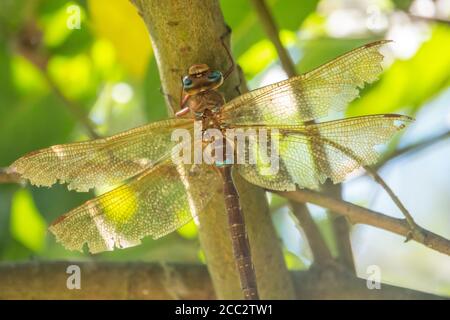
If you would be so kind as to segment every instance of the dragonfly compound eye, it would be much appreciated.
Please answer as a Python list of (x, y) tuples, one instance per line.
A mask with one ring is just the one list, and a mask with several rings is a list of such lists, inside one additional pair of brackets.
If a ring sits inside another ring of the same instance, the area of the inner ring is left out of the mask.
[(221, 80), (222, 74), (220, 71), (212, 71), (208, 76), (208, 80), (212, 81), (210, 82), (215, 82), (219, 80), (220, 78)]
[(186, 88), (191, 88), (193, 84), (193, 81), (187, 76), (183, 78), (183, 87)]

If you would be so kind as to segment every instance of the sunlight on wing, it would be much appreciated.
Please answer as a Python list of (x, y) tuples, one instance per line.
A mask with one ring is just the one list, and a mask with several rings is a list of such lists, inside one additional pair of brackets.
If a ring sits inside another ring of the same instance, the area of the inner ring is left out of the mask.
[(106, 138), (83, 142), (52, 146), (48, 148), (32, 152), (15, 161), (10, 167), (16, 171), (24, 178), (29, 179), (32, 184), (39, 186), (50, 186), (57, 182), (68, 184), (68, 189), (74, 189), (78, 191), (87, 191), (91, 188), (114, 184), (133, 176), (141, 172), (155, 163), (165, 156), (175, 143), (171, 141), (171, 134), (174, 129), (182, 127), (189, 128), (192, 124), (192, 120), (180, 119), (171, 119), (143, 126)]
[(245, 125), (268, 124), (277, 125), (281, 124), (290, 125), (327, 116), (330, 111), (343, 111), (348, 103), (359, 95), (358, 88), (362, 88), (365, 83), (370, 83), (376, 80), (382, 71), (381, 62), (383, 57), (379, 51), (380, 47), (389, 41), (379, 41), (355, 49), (327, 63), (308, 73), (257, 89), (242, 95), (225, 104), (221, 112), (221, 120), (226, 125)]
[(204, 165), (173, 165), (170, 159), (163, 163), (155, 166), (129, 182), (111, 191), (91, 200), (62, 216), (53, 223), (49, 229), (66, 248), (73, 250), (81, 250), (86, 242), (91, 253), (134, 246), (140, 243), (142, 238), (149, 235), (155, 238), (161, 237), (177, 229), (192, 219), (192, 213), (200, 213), (213, 196), (217, 195), (217, 190), (221, 190), (221, 181), (217, 173), (212, 167)]
[(361, 166), (373, 164), (377, 161), (379, 155), (374, 147), (385, 143), (398, 131), (404, 128), (412, 119), (406, 116), (390, 114), (371, 115), (319, 123), (314, 123), (297, 126), (274, 126), (280, 133), (274, 138), (278, 139), (280, 156), (279, 172), (274, 175), (262, 175), (262, 168), (257, 165), (246, 164), (237, 166), (238, 172), (250, 182), (265, 188), (274, 190), (289, 191), (295, 190), (296, 185), (301, 188), (317, 189), (328, 177), (335, 183), (343, 181), (348, 174)]

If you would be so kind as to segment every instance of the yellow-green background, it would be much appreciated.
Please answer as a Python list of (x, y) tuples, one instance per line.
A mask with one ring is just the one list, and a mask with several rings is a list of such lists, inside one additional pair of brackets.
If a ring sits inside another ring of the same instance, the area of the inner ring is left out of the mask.
[[(128, 0), (93, 0), (85, 1), (41, 0), (5, 0), (0, 2), (0, 167), (5, 167), (24, 153), (54, 144), (87, 139), (86, 133), (48, 84), (44, 76), (49, 76), (66, 98), (81, 106), (94, 122), (103, 136), (167, 117), (157, 70), (145, 26)], [(406, 13), (412, 4), (418, 14), (428, 14), (427, 8), (407, 0), (320, 1), (312, 0), (279, 0), (268, 2), (281, 30), (281, 38), (296, 62), (299, 72), (304, 72), (355, 47), (376, 39), (391, 37), (396, 41), (387, 51), (387, 68), (380, 81), (364, 90), (361, 98), (350, 105), (346, 115), (382, 113), (402, 113), (417, 117), (416, 123), (407, 130), (404, 136), (390, 144), (386, 152), (450, 130), (450, 25), (414, 19)], [(70, 192), (60, 185), (49, 188), (0, 184), (0, 261), (73, 259), (204, 262), (193, 223), (160, 240), (145, 239), (142, 246), (94, 255), (66, 251), (46, 230), (49, 223), (61, 214), (95, 195)], [(366, 270), (369, 265), (380, 265), (383, 282), (439, 294), (450, 295), (450, 258), (412, 242), (405, 244), (402, 238), (373, 228), (359, 226), (352, 229), (352, 242), (359, 276), (367, 277)], [(394, 161), (381, 171), (421, 225), (448, 238), (450, 233), (450, 143), (446, 140), (429, 148)], [(275, 50), (267, 39), (249, 2), (245, 0), (221, 0), (225, 19), (232, 29), (232, 51), (243, 70), (251, 88), (283, 79), (285, 75), (279, 65)], [(295, 226), (281, 198), (270, 198), (273, 211), (273, 219), (284, 245), (288, 266), (293, 269), (306, 269), (311, 264), (311, 255), (301, 233)], [(379, 188), (366, 178), (354, 178), (344, 185), (344, 198), (387, 214), (401, 216)], [(43, 33), (42, 44), (50, 58), (45, 74), (13, 49), (19, 34), (30, 21), (34, 21)], [(331, 247), (333, 243), (329, 222), (323, 210), (312, 206), (314, 216)], [(70, 30), (66, 25), (69, 14), (66, 9), (74, 3), (81, 8), (81, 29)], [(435, 1), (435, 14), (442, 18), (450, 18), (444, 1)], [(374, 11), (382, 29), (367, 28)]]

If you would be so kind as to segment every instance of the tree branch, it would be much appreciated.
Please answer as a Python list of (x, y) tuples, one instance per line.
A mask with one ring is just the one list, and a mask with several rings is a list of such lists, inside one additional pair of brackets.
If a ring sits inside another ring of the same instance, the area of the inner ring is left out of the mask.
[[(350, 226), (345, 216), (340, 215), (335, 212), (328, 210), (328, 216), (331, 221), (333, 229), (333, 233), (335, 241), (337, 247), (338, 257), (338, 261), (350, 271), (356, 276), (356, 268), (354, 260), (351, 241), (350, 234)], [(325, 194), (337, 199), (342, 200), (342, 184), (334, 184), (330, 181), (327, 181), (324, 186), (323, 190)]]
[(267, 36), (274, 46), (276, 50), (282, 66), (288, 77), (293, 77), (297, 75), (295, 65), (286, 49), (284, 47), (279, 37), (279, 32), (274, 19), (271, 14), (264, 0), (251, 0), (252, 3), (259, 17), (259, 19), (267, 35)]
[(334, 259), (320, 231), (311, 216), (309, 211), (304, 203), (294, 201), (290, 201), (293, 213), (297, 219), (306, 236), (308, 243), (314, 258), (314, 262), (320, 265), (325, 265), (329, 263)]
[(23, 180), (17, 172), (11, 171), (9, 167), (2, 167), (4, 168), (0, 168), (0, 184), (6, 183), (10, 183), (25, 184), (26, 182), (27, 181)]
[(378, 170), (389, 162), (402, 156), (408, 153), (417, 152), (421, 151), (426, 148), (430, 147), (437, 143), (441, 142), (449, 138), (450, 138), (450, 131), (441, 134), (425, 140), (417, 142), (402, 148), (396, 150), (389, 154), (385, 156), (373, 166), (373, 170)]
[(48, 54), (43, 52), (41, 44), (42, 33), (38, 28), (35, 22), (31, 20), (21, 31), (18, 38), (14, 43), (15, 50), (19, 53), (36, 67), (41, 73), (47, 82), (50, 88), (53, 92), (63, 103), (66, 108), (84, 128), (89, 136), (95, 139), (100, 137), (96, 132), (94, 124), (84, 112), (84, 108), (76, 102), (66, 97), (49, 74), (47, 68), (49, 58)]
[[(0, 299), (160, 299), (199, 299), (203, 300), (215, 298), (213, 287), (206, 268), (201, 265), (164, 264), (154, 263), (135, 262), (123, 263), (99, 262), (83, 262), (79, 261), (69, 262), (52, 262), (0, 263)], [(444, 297), (389, 285), (383, 283), (380, 290), (367, 290), (366, 280), (357, 278), (349, 273), (336, 268), (326, 268), (313, 268), (307, 271), (291, 272), (292, 277), (296, 285), (296, 298), (301, 299), (444, 299)], [(81, 290), (68, 290), (66, 284), (69, 276), (66, 272), (68, 265), (76, 265), (80, 267), (81, 275), (80, 282)]]
[[(190, 1), (178, 0), (169, 1), (147, 0), (133, 0), (134, 3), (147, 26), (158, 66), (163, 90), (171, 115), (178, 109), (181, 89), (181, 77), (193, 63), (205, 63), (215, 69), (225, 71), (230, 67), (231, 63), (220, 39), (227, 31), (223, 16), (218, 1), (194, 0)], [(285, 265), (283, 255), (269, 213), (264, 191), (238, 177), (235, 181), (240, 197), (255, 268), (260, 296), (264, 299), (288, 299), (293, 297), (293, 285)], [(203, 214), (199, 218), (199, 233), (200, 241), (206, 257), (208, 269), (211, 275), (218, 297), (226, 299), (242, 299), (242, 293), (240, 288), (231, 247), (231, 241), (222, 197), (216, 196), (210, 203)], [(221, 88), (227, 101), (240, 94), (236, 88), (240, 82), (238, 72), (233, 72)]]
[(388, 216), (384, 214), (367, 209), (342, 200), (338, 200), (323, 194), (310, 190), (303, 189), (292, 192), (276, 192), (279, 194), (293, 201), (306, 202), (312, 203), (329, 209), (348, 218), (352, 224), (364, 224), (373, 226), (403, 236), (408, 239), (408, 237), (434, 250), (450, 256), (450, 240), (438, 235), (417, 225), (418, 230), (423, 236), (422, 238), (415, 233), (411, 235), (409, 224), (405, 219), (401, 219)]

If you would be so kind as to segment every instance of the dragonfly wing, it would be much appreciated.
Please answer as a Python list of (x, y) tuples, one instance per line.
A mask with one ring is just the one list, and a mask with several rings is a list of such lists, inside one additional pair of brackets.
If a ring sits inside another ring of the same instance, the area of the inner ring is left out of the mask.
[(379, 51), (380, 47), (389, 41), (378, 41), (355, 49), (327, 63), (308, 73), (251, 91), (236, 98), (224, 105), (221, 112), (222, 122), (229, 125), (272, 124), (294, 124), (323, 117), (331, 111), (343, 111), (348, 103), (359, 95), (358, 88), (362, 88), (365, 83), (370, 83), (376, 80), (382, 71), (381, 63), (383, 56)]
[[(272, 127), (272, 138), (263, 143), (255, 143), (253, 148), (247, 150), (256, 162), (237, 165), (238, 172), (248, 181), (265, 188), (274, 190), (289, 191), (295, 190), (296, 186), (303, 188), (318, 189), (319, 185), (329, 178), (335, 183), (342, 182), (349, 173), (362, 166), (375, 163), (379, 155), (374, 147), (388, 141), (393, 134), (405, 127), (405, 125), (413, 120), (408, 117), (399, 115), (383, 114), (385, 115), (371, 115), (319, 123), (313, 123), (296, 126)], [(278, 168), (274, 160), (270, 166), (269, 156), (279, 154)], [(278, 145), (278, 152), (270, 154), (264, 150), (270, 150), (272, 145)]]
[(163, 163), (155, 166), (133, 179), (128, 183), (89, 201), (62, 216), (53, 223), (49, 229), (64, 246), (68, 249), (81, 251), (85, 243), (88, 245), (90, 252), (94, 253), (138, 245), (143, 237), (150, 235), (154, 238), (159, 238), (173, 231), (186, 223), (194, 216), (198, 215), (214, 195), (220, 192), (221, 184), (220, 178), (211, 166), (203, 165), (174, 165), (169, 158)]
[(172, 131), (177, 128), (188, 128), (192, 126), (192, 120), (180, 119), (171, 119), (150, 124), (129, 130), (110, 137), (90, 141), (53, 146), (48, 148), (32, 152), (18, 159), (10, 166), (24, 178), (29, 179), (31, 183), (40, 186), (51, 186), (59, 180), (60, 183), (68, 183), (68, 188), (80, 191), (86, 191), (94, 187), (114, 184), (133, 176), (141, 172), (161, 159), (177, 143), (170, 140)]

